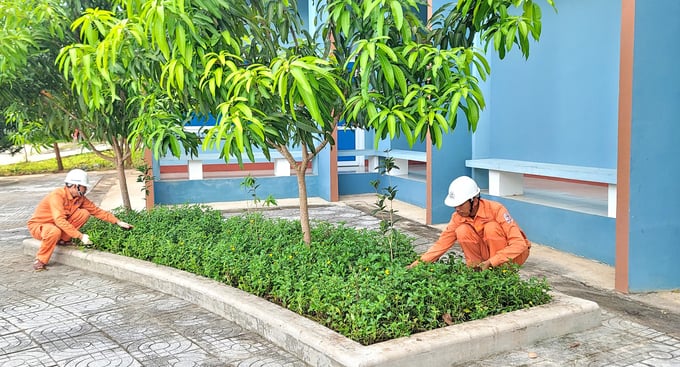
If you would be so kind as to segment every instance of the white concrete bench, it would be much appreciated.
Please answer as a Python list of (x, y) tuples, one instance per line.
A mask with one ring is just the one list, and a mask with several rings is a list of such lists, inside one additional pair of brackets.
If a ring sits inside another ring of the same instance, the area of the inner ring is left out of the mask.
[(364, 157), (369, 161), (368, 164), (371, 169), (378, 167), (380, 163), (379, 160), (382, 157), (390, 157), (394, 158), (394, 162), (398, 169), (391, 170), (390, 175), (408, 175), (408, 161), (413, 161), (426, 162), (427, 158), (426, 152), (420, 151), (393, 149), (388, 152), (372, 149), (356, 149), (352, 150), (338, 150), (338, 157), (349, 156), (354, 156), (359, 158), (359, 160), (363, 161)]
[(522, 195), (524, 191), (524, 174), (547, 177), (608, 184), (607, 210), (608, 216), (614, 218), (616, 214), (616, 169), (611, 169), (546, 163), (501, 159), (474, 159), (466, 161), (466, 167), (488, 170), (489, 186), (489, 194), (495, 196), (505, 196)]
[[(218, 152), (202, 152), (196, 157), (189, 157), (185, 156), (179, 159), (166, 158), (161, 160), (161, 165), (187, 165), (188, 169), (189, 180), (199, 180), (204, 178), (203, 167), (206, 164), (226, 164), (224, 158), (220, 158)], [(270, 151), (270, 155), (271, 161), (267, 159), (262, 152), (254, 152), (255, 163), (270, 162), (274, 162), (274, 176), (290, 176), (290, 172), (291, 168), (289, 162), (277, 151)], [(292, 151), (291, 153), (298, 162), (302, 159), (302, 153), (299, 151)], [(251, 162), (245, 152), (242, 157), (244, 162)], [(229, 164), (235, 163), (236, 159), (230, 156)]]

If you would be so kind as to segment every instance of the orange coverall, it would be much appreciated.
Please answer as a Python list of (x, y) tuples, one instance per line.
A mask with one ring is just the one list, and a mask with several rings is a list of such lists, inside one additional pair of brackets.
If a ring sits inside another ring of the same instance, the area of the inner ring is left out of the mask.
[(86, 197), (73, 197), (67, 188), (63, 187), (53, 191), (44, 198), (38, 205), (32, 217), (28, 222), (28, 228), (31, 235), (42, 242), (36, 258), (43, 263), (47, 264), (59, 240), (67, 241), (73, 238), (82, 238), (83, 234), (79, 230), (87, 221), (91, 214), (99, 219), (115, 224), (119, 221), (113, 214), (98, 207)]
[(468, 266), (474, 266), (489, 259), (491, 266), (497, 266), (506, 262), (511, 261), (520, 265), (524, 263), (529, 256), (530, 242), (503, 205), (497, 202), (479, 199), (479, 208), (474, 218), (464, 217), (454, 212), (449, 223), (436, 242), (420, 257), (421, 261), (430, 262), (435, 261), (445, 253), (458, 241), (462, 248)]

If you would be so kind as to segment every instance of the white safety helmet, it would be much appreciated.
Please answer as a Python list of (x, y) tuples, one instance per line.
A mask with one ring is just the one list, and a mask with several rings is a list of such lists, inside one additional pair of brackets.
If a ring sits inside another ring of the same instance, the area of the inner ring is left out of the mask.
[(81, 185), (90, 188), (90, 184), (87, 173), (80, 169), (74, 169), (69, 171), (65, 179), (65, 184), (70, 184)]
[(474, 180), (467, 176), (460, 176), (451, 182), (448, 190), (448, 194), (445, 200), (445, 205), (452, 207), (456, 207), (471, 199), (480, 193), (480, 189)]

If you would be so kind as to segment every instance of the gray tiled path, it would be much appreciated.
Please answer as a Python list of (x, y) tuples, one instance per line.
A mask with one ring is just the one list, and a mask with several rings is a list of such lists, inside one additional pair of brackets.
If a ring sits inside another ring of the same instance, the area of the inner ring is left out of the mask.
[[(47, 272), (35, 273), (30, 270), (30, 257), (22, 255), (21, 241), (28, 236), (25, 223), (37, 201), (60, 182), (61, 176), (47, 175), (28, 178), (0, 178), (0, 253), (5, 266), (0, 268), (0, 366), (305, 366), (302, 362), (258, 336), (185, 301), (133, 284), (55, 264)], [(603, 312), (603, 325), (590, 330), (540, 342), (523, 349), (464, 364), (468, 366), (680, 366), (680, 309), (663, 309), (643, 304), (631, 298), (604, 290), (585, 286), (561, 275), (539, 259), (531, 258), (522, 271), (526, 275), (546, 276), (556, 290), (599, 302)], [(350, 203), (355, 207), (329, 206), (312, 208), (312, 217), (343, 221), (350, 225), (371, 227), (379, 221), (367, 214), (367, 207), (359, 203)], [(399, 224), (417, 238), (415, 245), (420, 252), (438, 235), (433, 229), (405, 220)], [(114, 180), (112, 174), (101, 174), (102, 181), (89, 196), (96, 201), (104, 195)], [(268, 213), (273, 216), (297, 218), (296, 209), (277, 209)]]

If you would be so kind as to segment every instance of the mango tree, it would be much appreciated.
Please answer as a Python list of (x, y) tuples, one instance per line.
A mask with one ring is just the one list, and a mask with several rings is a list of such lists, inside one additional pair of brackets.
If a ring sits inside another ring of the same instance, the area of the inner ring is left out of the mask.
[[(311, 243), (305, 177), (309, 162), (325, 147), (334, 144), (332, 134), (342, 118), (349, 126), (376, 130), (376, 140), (404, 135), (410, 144), (427, 139), (439, 147), (443, 141), (442, 136), (456, 126), (458, 111), (462, 111), (469, 129), (475, 129), (484, 101), (479, 84), (491, 71), (480, 49), (473, 48), (476, 37), (494, 48), (502, 58), (515, 44), (528, 57), (530, 40), (540, 37), (540, 7), (531, 0), (462, 0), (437, 10), (427, 24), (423, 21), (425, 8), (415, 0), (384, 0), (364, 1), (342, 0), (314, 2), (317, 16), (315, 29), (305, 26), (294, 1), (280, 0), (245, 1), (195, 0), (120, 0), (118, 13), (93, 10), (77, 22), (89, 22), (83, 42), (64, 50), (62, 63), (70, 66), (74, 81), (88, 100), (95, 101), (102, 95), (117, 96), (122, 85), (112, 81), (114, 74), (123, 79), (131, 77), (132, 54), (149, 67), (133, 75), (151, 84), (157, 83), (175, 108), (167, 113), (176, 113), (175, 124), (168, 120), (150, 118), (149, 111), (140, 111), (133, 135), (141, 137), (158, 157), (169, 146), (174, 154), (178, 151), (177, 130), (188, 113), (215, 117), (217, 122), (207, 133), (203, 143), (205, 147), (219, 147), (224, 158), (234, 157), (241, 163), (243, 154), (253, 160), (253, 149), (260, 149), (268, 156), (273, 148), (289, 160), (298, 178), (301, 222), (304, 242)], [(84, 66), (87, 59), (88, 76), (82, 79), (73, 65)], [(290, 153), (291, 148), (301, 149), (303, 159), (297, 163)], [(73, 49), (89, 49), (87, 53), (76, 53)]]
[[(77, 24), (72, 29), (71, 24), (87, 9), (99, 7), (113, 7), (113, 3), (107, 0), (74, 0), (64, 1), (42, 0), (12, 1), (0, 0), (0, 17), (5, 23), (0, 29), (0, 107), (3, 117), (2, 121), (13, 126), (15, 140), (36, 144), (71, 140), (73, 132), (78, 131), (80, 142), (101, 157), (115, 163), (124, 207), (131, 208), (125, 173), (125, 162), (130, 158), (133, 148), (127, 139), (130, 134), (130, 120), (137, 116), (139, 109), (128, 103), (125, 88), (121, 88), (115, 98), (104, 92), (99, 96), (107, 101), (101, 104), (92, 103), (77, 85), (73, 85), (59, 68), (65, 69), (63, 64), (57, 64), (58, 55), (64, 46), (79, 43), (86, 32)], [(84, 75), (90, 71), (90, 61), (83, 57), (82, 62), (71, 65)], [(94, 145), (103, 141), (112, 147), (113, 155), (98, 151)], [(120, 83), (126, 87), (135, 88), (131, 84)]]
[[(151, 133), (157, 144), (167, 150), (172, 141), (174, 154), (179, 155), (179, 150), (175, 149), (177, 142), (184, 142), (188, 150), (196, 151), (197, 140), (194, 134), (183, 132), (180, 121), (175, 120), (177, 114), (172, 112), (172, 105), (155, 83), (149, 77), (160, 70), (158, 63), (148, 62), (156, 57), (156, 53), (152, 51), (146, 52), (144, 43), (138, 44), (133, 34), (138, 31), (133, 24), (131, 29), (118, 22), (114, 12), (92, 8), (84, 9), (84, 14), (72, 22), (70, 29), (80, 41), (61, 48), (55, 62), (65, 77), (71, 81), (71, 86), (78, 107), (84, 117), (76, 125), (81, 133), (90, 142), (95, 139), (108, 143), (112, 147), (114, 161), (118, 176), (124, 208), (131, 208), (125, 173), (125, 162), (130, 158), (133, 151), (140, 148), (142, 142), (138, 135), (133, 134), (135, 124), (150, 118), (160, 124), (165, 123), (170, 128), (158, 130), (164, 134)], [(123, 52), (117, 52), (104, 60), (98, 53), (98, 48), (117, 47)], [(129, 37), (122, 37), (121, 44), (112, 46), (104, 34), (124, 34)], [(165, 138), (169, 134), (177, 134), (170, 140)]]
[(66, 39), (63, 31), (71, 21), (63, 22), (61, 8), (53, 9), (49, 3), (42, 1), (29, 1), (15, 2), (0, 0), (0, 17), (3, 21), (3, 26), (0, 30), (0, 115), (5, 126), (11, 128), (3, 131), (14, 145), (19, 146), (29, 144), (38, 150), (51, 146), (55, 148), (58, 170), (63, 170), (57, 142), (69, 140), (70, 132), (62, 121), (67, 119), (61, 111), (46, 104), (41, 92), (58, 90), (65, 85), (54, 64), (54, 58)]

